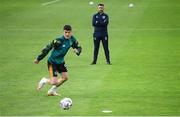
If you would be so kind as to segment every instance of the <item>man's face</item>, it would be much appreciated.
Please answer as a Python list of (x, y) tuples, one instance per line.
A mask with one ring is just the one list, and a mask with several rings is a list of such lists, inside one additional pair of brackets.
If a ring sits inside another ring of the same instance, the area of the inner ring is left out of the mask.
[(64, 30), (64, 36), (67, 40), (68, 39), (72, 36), (72, 31), (70, 30)]
[(104, 6), (98, 6), (98, 12), (103, 13), (104, 11)]

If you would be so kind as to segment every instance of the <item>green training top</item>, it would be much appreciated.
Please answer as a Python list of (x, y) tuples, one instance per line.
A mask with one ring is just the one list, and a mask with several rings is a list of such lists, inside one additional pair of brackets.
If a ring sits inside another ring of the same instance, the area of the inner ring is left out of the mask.
[(68, 39), (64, 39), (66, 38), (63, 36), (61, 36), (59, 37), (54, 40), (44, 48), (43, 48), (42, 52), (37, 58), (38, 61), (42, 60), (49, 52), (52, 48), (53, 49), (50, 56), (49, 55), (48, 61), (53, 64), (60, 64), (64, 62), (64, 58), (71, 46), (74, 49), (75, 48), (79, 51), (75, 54), (80, 55), (81, 51), (81, 47), (79, 45), (78, 47), (78, 42), (76, 40), (74, 36), (72, 36)]

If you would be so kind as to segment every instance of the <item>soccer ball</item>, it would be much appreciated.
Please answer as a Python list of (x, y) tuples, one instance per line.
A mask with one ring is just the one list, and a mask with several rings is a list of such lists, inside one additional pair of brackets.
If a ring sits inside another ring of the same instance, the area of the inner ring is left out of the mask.
[(71, 99), (66, 97), (67, 98), (63, 98), (60, 102), (60, 107), (65, 110), (71, 109), (70, 108), (72, 105), (72, 100)]

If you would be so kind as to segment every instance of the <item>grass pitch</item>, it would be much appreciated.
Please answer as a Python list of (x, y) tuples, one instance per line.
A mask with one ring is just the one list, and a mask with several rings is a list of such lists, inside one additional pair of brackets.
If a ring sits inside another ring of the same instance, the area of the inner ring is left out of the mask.
[[(21, 0), (16, 1), (10, 0), (0, 0), (0, 79), (0, 116), (9, 116), (13, 115), (18, 116), (49, 115), (53, 116), (74, 115), (93, 116), (97, 115), (101, 116), (106, 115), (112, 116), (123, 115), (127, 116), (132, 115), (136, 116), (141, 115), (180, 115), (180, 84), (179, 80), (180, 76), (180, 14), (180, 1), (175, 0), (108, 0), (94, 1), (95, 5), (89, 5), (89, 0), (56, 0), (52, 1), (46, 0), (31, 0), (27, 1)], [(42, 47), (51, 41), (60, 34), (62, 34), (62, 28), (64, 24), (72, 24), (74, 35), (79, 41), (83, 48), (83, 54), (78, 58), (71, 50), (66, 57), (66, 61), (69, 71), (69, 81), (57, 90), (62, 94), (62, 97), (47, 97), (46, 93), (49, 87), (47, 85), (39, 94), (35, 89), (38, 82), (43, 76), (48, 76), (46, 61), (47, 57), (38, 65), (33, 65), (33, 60), (39, 53)], [(91, 25), (91, 20), (92, 16), (96, 11), (96, 4), (102, 1), (105, 5), (105, 10), (109, 15), (110, 19), (109, 30), (109, 42), (112, 65), (106, 65), (104, 57), (104, 53), (101, 45), (98, 61), (97, 65), (91, 66), (93, 47), (92, 35), (93, 29)], [(64, 97), (70, 97), (73, 101), (73, 106), (70, 110), (66, 111), (59, 108), (59, 101)], [(102, 110), (111, 110), (113, 113), (103, 113)], [(135, 7), (129, 8), (128, 3), (134, 3)]]

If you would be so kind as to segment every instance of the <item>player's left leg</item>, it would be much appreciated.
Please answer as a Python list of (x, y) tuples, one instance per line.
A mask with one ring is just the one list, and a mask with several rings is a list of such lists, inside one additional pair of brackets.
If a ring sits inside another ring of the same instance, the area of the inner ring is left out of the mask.
[(68, 80), (68, 73), (67, 72), (63, 72), (61, 73), (61, 77), (62, 78), (58, 79), (58, 83), (55, 85), (58, 87), (62, 85), (62, 84)]
[(61, 95), (56, 92), (57, 88), (57, 87), (58, 86), (54, 85), (48, 90), (47, 95), (50, 96), (59, 96)]
[(50, 84), (51, 85), (53, 86), (48, 90), (47, 95), (50, 96), (59, 96), (59, 94), (55, 91), (57, 90), (57, 86), (56, 86), (58, 82), (57, 77), (58, 76), (54, 76), (52, 79), (51, 77)]
[(64, 82), (68, 80), (68, 73), (66, 72), (62, 72), (61, 77), (62, 78), (58, 79), (57, 83), (52, 86), (48, 91), (47, 95), (50, 96), (58, 96), (61, 95), (56, 92), (57, 88), (63, 84)]
[(61, 75), (60, 79), (58, 79), (56, 83), (49, 89), (48, 94), (48, 95), (52, 93), (51, 92), (54, 94), (49, 96), (53, 96), (57, 94), (56, 91), (56, 89), (66, 81), (68, 80), (68, 75), (67, 71), (68, 71), (66, 66), (65, 63), (66, 62), (63, 63), (56, 66), (58, 72), (62, 74)]
[(64, 83), (64, 82), (68, 80), (68, 70), (66, 64), (65, 66), (65, 62), (63, 62), (58, 68), (58, 72), (61, 73), (61, 77), (62, 78), (58, 79), (58, 83), (55, 85), (58, 87)]

